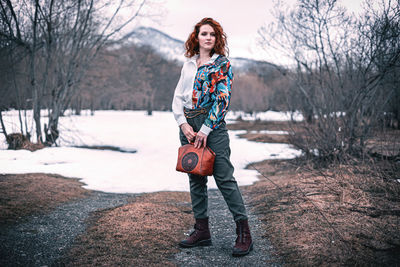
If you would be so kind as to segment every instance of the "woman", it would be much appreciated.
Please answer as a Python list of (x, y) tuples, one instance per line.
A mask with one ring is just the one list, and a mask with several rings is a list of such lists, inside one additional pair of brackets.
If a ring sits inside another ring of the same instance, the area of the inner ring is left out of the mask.
[[(230, 154), (229, 139), (224, 118), (229, 106), (233, 77), (232, 68), (229, 61), (226, 57), (226, 36), (220, 24), (211, 18), (205, 18), (196, 24), (185, 45), (186, 51), (185, 56), (189, 58), (183, 65), (180, 78), (175, 91), (172, 106), (174, 116), (180, 128), (180, 140), (182, 145), (193, 142), (195, 147), (199, 148), (208, 145), (216, 154), (213, 176), (235, 220), (237, 237), (233, 251), (233, 256), (242, 256), (248, 254), (253, 247), (245, 208), (242, 197), (233, 174), (234, 169), (230, 161)], [(209, 229), (207, 208), (208, 204), (207, 189), (207, 177), (198, 176), (189, 174), (191, 200), (195, 219), (194, 231), (188, 238), (179, 243), (180, 247), (211, 246), (211, 237)]]

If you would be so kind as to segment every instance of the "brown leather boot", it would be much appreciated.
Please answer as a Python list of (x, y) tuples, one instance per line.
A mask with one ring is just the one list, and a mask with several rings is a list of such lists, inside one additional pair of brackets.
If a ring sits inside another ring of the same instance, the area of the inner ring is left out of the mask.
[(208, 218), (202, 218), (200, 219), (196, 219), (196, 222), (194, 226), (194, 230), (187, 239), (181, 241), (179, 244), (182, 247), (187, 248), (199, 246), (208, 246), (212, 245), (210, 230), (209, 232)]
[(243, 256), (248, 254), (253, 248), (253, 244), (252, 240), (248, 223), (248, 220), (240, 220), (236, 222), (236, 232), (237, 236), (233, 250), (232, 255), (235, 257)]

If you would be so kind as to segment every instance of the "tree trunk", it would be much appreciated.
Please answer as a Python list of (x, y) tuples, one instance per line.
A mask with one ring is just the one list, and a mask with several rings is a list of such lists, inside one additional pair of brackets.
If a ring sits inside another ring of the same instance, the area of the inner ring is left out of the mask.
[(35, 65), (36, 45), (38, 13), (38, 8), (39, 4), (37, 0), (35, 2), (35, 11), (33, 25), (33, 41), (30, 62), (30, 76), (32, 93), (33, 103), (32, 101), (33, 109), (33, 115), (36, 127), (37, 142), (42, 144), (43, 140), (42, 138), (41, 123), (40, 116), (41, 104), (41, 100), (40, 102), (41, 97), (37, 85), (36, 86)]
[(58, 103), (54, 101), (51, 113), (49, 115), (49, 122), (48, 127), (45, 128), (46, 141), (46, 145), (50, 146), (54, 144), (56, 144), (55, 143), (59, 136), (58, 125), (59, 117), (62, 111), (60, 105), (56, 104)]
[(0, 121), (3, 133), (5, 135), (6, 141), (7, 139), (7, 135), (6, 128), (3, 121), (2, 115), (2, 111), (0, 109)]

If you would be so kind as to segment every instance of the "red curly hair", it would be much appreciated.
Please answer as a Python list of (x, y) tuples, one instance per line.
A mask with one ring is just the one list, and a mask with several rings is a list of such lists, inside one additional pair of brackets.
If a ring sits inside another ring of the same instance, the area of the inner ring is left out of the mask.
[(189, 58), (199, 53), (199, 45), (198, 36), (200, 31), (200, 27), (204, 25), (209, 25), (214, 29), (216, 39), (214, 48), (210, 52), (210, 57), (215, 53), (225, 56), (230, 52), (227, 46), (227, 37), (221, 26), (218, 22), (211, 18), (204, 18), (196, 24), (193, 31), (189, 36), (185, 43), (185, 47), (186, 51), (185, 56)]

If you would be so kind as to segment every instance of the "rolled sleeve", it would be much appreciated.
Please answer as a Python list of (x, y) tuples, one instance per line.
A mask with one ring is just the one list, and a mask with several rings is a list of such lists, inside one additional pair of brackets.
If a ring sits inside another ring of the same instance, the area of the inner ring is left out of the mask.
[(200, 131), (206, 135), (208, 136), (213, 129), (211, 128), (210, 128), (204, 124), (203, 124), (200, 129), (199, 131)]

